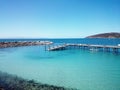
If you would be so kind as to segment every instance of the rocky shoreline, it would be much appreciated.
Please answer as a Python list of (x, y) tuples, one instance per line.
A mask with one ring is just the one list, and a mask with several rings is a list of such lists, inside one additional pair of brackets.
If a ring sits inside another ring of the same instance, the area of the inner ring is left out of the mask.
[(62, 87), (56, 86), (45, 84), (38, 83), (33, 80), (26, 80), (22, 78), (12, 75), (6, 73), (0, 72), (0, 90), (77, 90), (75, 89), (71, 89)]
[(46, 41), (16, 41), (14, 42), (0, 42), (0, 48), (14, 47), (24, 46), (28, 46), (39, 45), (48, 45), (53, 43), (54, 42)]

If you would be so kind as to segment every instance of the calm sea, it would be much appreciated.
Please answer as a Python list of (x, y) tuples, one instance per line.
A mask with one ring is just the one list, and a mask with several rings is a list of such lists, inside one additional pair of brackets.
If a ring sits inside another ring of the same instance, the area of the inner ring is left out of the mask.
[(102, 45), (100, 44), (105, 45), (116, 45), (120, 44), (120, 39), (105, 39), (107, 38), (103, 39), (97, 38), (96, 39), (86, 38), (74, 38), (76, 39), (73, 38), (71, 39), (0, 39), (0, 42), (7, 41), (5, 42), (18, 41), (35, 41), (42, 40), (53, 41), (55, 43), (75, 43), (88, 44), (97, 44)]
[[(23, 46), (25, 47), (20, 47), (8, 48), (0, 49), (0, 71), (6, 72), (8, 73), (17, 75), (26, 79), (32, 79), (42, 83), (44, 83), (52, 85), (62, 86), (72, 88), (76, 88), (80, 90), (120, 90), (120, 54), (115, 54), (107, 52), (92, 51), (80, 49), (69, 49), (61, 51), (46, 51), (44, 50), (44, 46)], [(94, 44), (115, 45), (116, 45), (120, 44), (120, 39), (44, 39), (47, 40), (52, 41), (56, 43), (75, 43)], [(0, 41), (26, 41), (45, 40), (43, 39), (10, 39), (4, 40), (6, 39), (1, 39)]]

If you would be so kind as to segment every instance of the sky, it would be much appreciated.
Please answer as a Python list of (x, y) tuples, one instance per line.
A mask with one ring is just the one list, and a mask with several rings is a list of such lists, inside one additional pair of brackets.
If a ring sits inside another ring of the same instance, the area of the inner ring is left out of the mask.
[(0, 38), (82, 38), (90, 35), (107, 32), (120, 32), (120, 0), (0, 0)]

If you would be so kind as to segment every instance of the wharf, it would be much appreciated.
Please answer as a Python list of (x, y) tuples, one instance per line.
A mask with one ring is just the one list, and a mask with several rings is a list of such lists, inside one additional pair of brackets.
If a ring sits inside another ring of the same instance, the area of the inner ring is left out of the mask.
[(48, 48), (48, 51), (55, 51), (64, 50), (68, 48), (69, 47), (77, 48), (75, 47), (80, 48), (92, 50), (97, 50), (110, 51), (118, 52), (120, 48), (119, 44), (118, 46), (108, 45), (101, 45), (87, 44), (64, 44), (62, 45), (56, 46), (52, 46)]

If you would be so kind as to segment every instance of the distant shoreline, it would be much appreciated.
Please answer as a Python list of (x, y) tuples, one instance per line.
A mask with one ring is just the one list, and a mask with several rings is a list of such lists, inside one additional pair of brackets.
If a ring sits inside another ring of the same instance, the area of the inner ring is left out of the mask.
[(88, 36), (85, 38), (116, 38), (120, 39), (120, 33), (112, 32), (110, 33), (102, 33), (94, 35)]

